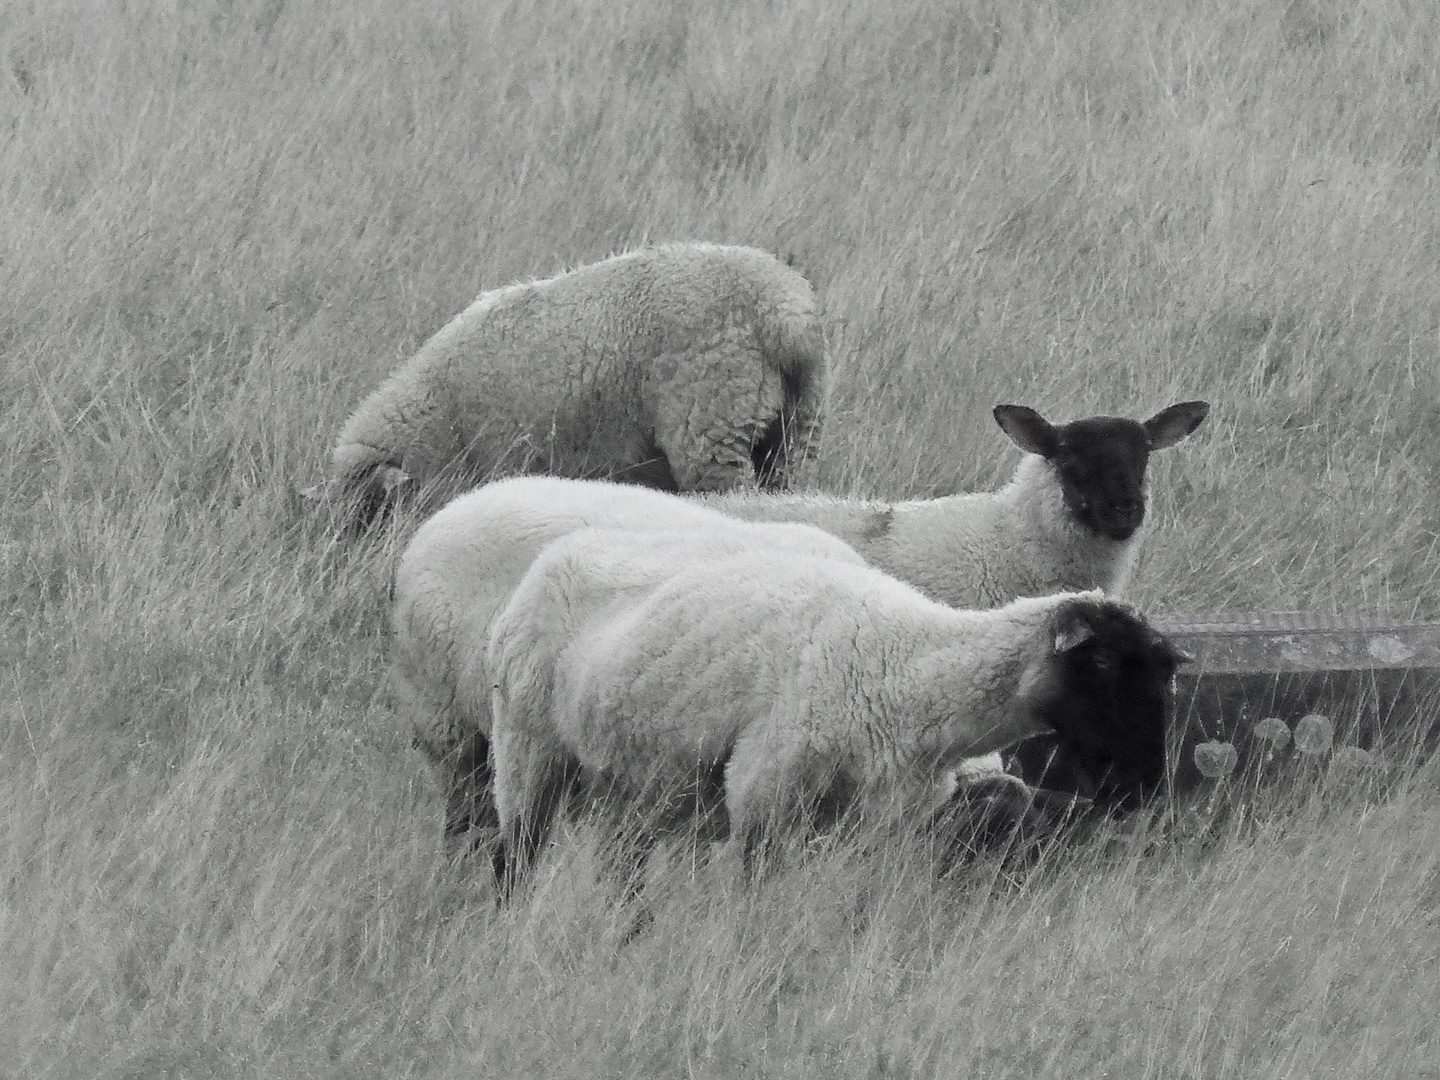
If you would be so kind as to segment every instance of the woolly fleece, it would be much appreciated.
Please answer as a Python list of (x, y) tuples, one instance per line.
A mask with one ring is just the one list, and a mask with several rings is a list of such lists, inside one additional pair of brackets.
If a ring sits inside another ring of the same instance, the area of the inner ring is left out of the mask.
[(1030, 407), (1003, 404), (993, 410), (997, 423), (1026, 452), (1009, 482), (998, 491), (893, 503), (871, 502), (823, 496), (776, 496), (761, 498), (739, 491), (711, 497), (707, 504), (744, 519), (805, 521), (830, 531), (857, 549), (872, 564), (915, 586), (931, 598), (959, 608), (989, 608), (1019, 597), (1097, 588), (1115, 596), (1124, 592), (1143, 534), (1149, 491), (1145, 473), (1149, 455), (1187, 438), (1208, 416), (1209, 404), (1194, 400), (1170, 406), (1143, 422), (1111, 417), (1094, 417), (1055, 427)]
[(1124, 593), (1142, 534), (1117, 542), (1083, 527), (1067, 510), (1053, 464), (1038, 455), (1025, 454), (1010, 481), (997, 491), (891, 503), (813, 495), (758, 495), (736, 492), (695, 501), (743, 520), (799, 521), (818, 526), (847, 542), (874, 566), (914, 586), (930, 598), (957, 608), (993, 608), (1022, 596), (1099, 589), (1113, 596)]

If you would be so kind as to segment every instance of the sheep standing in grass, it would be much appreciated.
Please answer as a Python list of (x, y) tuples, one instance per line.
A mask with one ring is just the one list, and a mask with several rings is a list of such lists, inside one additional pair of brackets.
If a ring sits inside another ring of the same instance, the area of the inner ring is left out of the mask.
[(556, 541), (539, 556), (494, 624), (483, 670), (494, 682), (493, 755), (502, 845), (495, 864), (508, 886), (528, 870), (574, 778), (625, 803), (654, 809), (662, 827), (675, 817), (724, 818), (752, 873), (762, 840), (803, 823), (823, 820), (853, 804), (914, 816), (932, 809), (944, 775), (966, 758), (994, 751), (1041, 732), (1054, 732), (1118, 798), (1136, 799), (1158, 788), (1163, 775), (1171, 679), (1180, 655), (1133, 610), (1096, 592), (1023, 599), (989, 612), (957, 611), (868, 566), (781, 552), (765, 544), (694, 532), (638, 534), (629, 530), (585, 529)]
[(423, 524), (412, 537), (396, 569), (392, 623), (396, 646), (395, 689), (417, 745), (427, 754), (445, 795), (444, 834), (447, 849), (457, 854), (471, 830), (494, 827), (495, 813), (490, 787), (489, 742), (490, 728), (489, 676), (477, 667), (465, 678), (466, 665), (484, 658), (491, 624), (542, 549), (552, 541), (585, 526), (613, 526), (634, 530), (689, 529), (757, 537), (857, 564), (862, 559), (844, 543), (823, 531), (801, 527), (760, 529), (689, 499), (626, 485), (548, 477), (518, 477), (486, 485), (455, 500)]
[(958, 608), (990, 608), (1019, 597), (1099, 588), (1114, 596), (1123, 593), (1142, 535), (1148, 491), (1146, 468), (1150, 453), (1172, 446), (1192, 433), (1208, 415), (1208, 403), (1195, 400), (1170, 406), (1143, 422), (1101, 415), (1055, 426), (1030, 407), (998, 405), (993, 412), (1000, 427), (1026, 453), (1009, 483), (997, 491), (891, 503), (812, 495), (756, 496), (739, 492), (707, 498), (706, 504), (743, 519), (801, 521), (817, 525), (850, 543), (869, 563), (914, 586), (931, 598)]
[(606, 477), (669, 490), (718, 491), (739, 487), (783, 488), (792, 468), (811, 452), (818, 435), (826, 372), (824, 345), (813, 293), (805, 278), (762, 250), (705, 243), (676, 243), (633, 251), (550, 278), (484, 292), (363, 401), (341, 429), (333, 455), (333, 479), (306, 491), (312, 498), (342, 497), (365, 522), (407, 486), (426, 486), (435, 502), (498, 472), (542, 472), (571, 477)]

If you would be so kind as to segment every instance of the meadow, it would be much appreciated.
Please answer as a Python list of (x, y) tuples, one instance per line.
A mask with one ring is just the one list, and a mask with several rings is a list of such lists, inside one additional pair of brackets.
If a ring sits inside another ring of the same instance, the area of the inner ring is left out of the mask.
[(0, 556), (0, 1074), (21, 1078), (582, 1076), (1308, 1078), (1440, 1077), (1440, 766), (1418, 754), (1396, 763), (1383, 786), (1318, 774), (1186, 841), (1155, 843), (1143, 823), (1050, 853), (1027, 875), (990, 860), (940, 879), (914, 840), (828, 846), (749, 893), (729, 876), (676, 858), (654, 883), (654, 925), (634, 941), (582, 827), (561, 838), (527, 900), (497, 913), (485, 875), (441, 860), (438, 795), (387, 689), (386, 589), (410, 519), (350, 541), (301, 506), (294, 489), (321, 477), (334, 430), (363, 395), (481, 289), (553, 272), (649, 241), (691, 238), (753, 244), (790, 257), (818, 288), (835, 375), (818, 482), (827, 489), (898, 498), (996, 486), (1016, 462), (989, 409), (1013, 400), (1062, 420), (1101, 412), (1139, 417), (1192, 397), (1215, 406), (1196, 436), (1152, 461), (1154, 528), (1131, 597), (1153, 614), (1288, 610), (1440, 618), (1440, 7), (1417, 0), (347, 0), (3, 0), (0, 4)]

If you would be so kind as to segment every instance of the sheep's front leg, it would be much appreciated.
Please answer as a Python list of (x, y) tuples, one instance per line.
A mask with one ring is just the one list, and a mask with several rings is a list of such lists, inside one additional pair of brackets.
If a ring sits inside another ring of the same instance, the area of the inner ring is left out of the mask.
[(739, 740), (726, 769), (725, 800), (731, 823), (732, 841), (739, 845), (744, 872), (752, 885), (763, 876), (776, 843), (787, 832), (801, 831), (819, 816), (832, 817), (845, 799), (833, 765), (813, 752), (801, 734), (769, 733)]

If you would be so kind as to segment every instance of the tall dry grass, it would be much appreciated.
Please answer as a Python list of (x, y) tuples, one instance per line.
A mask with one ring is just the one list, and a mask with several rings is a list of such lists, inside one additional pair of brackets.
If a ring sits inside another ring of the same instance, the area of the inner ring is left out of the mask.
[(481, 288), (553, 271), (649, 240), (694, 237), (756, 244), (792, 256), (820, 289), (837, 372), (821, 479), (829, 488), (902, 496), (994, 485), (1015, 460), (987, 415), (996, 401), (1022, 401), (1062, 418), (1104, 411), (1138, 416), (1185, 397), (1216, 404), (1205, 429), (1154, 463), (1156, 529), (1135, 592), (1150, 611), (1301, 609), (1435, 616), (1437, 505), (1440, 14), (1417, 0), (736, 2), (188, 0), (8, 0), (0, 13), (0, 568), (6, 723), (0, 749), (0, 1071), (17, 1077), (622, 1075), (1320, 1077), (1437, 1075), (1437, 806), (1433, 768), (1414, 764), (1382, 792), (1314, 784), (1288, 803), (1155, 853), (1133, 838), (1081, 844), (1016, 882), (994, 865), (938, 882), (906, 844), (819, 854), (751, 894), (715, 870), (661, 875), (653, 930), (624, 948), (614, 890), (593, 875), (583, 828), (553, 851), (532, 900), (496, 914), (483, 882), (440, 864), (437, 798), (385, 693), (385, 585), (404, 526), (357, 544), (338, 544), (296, 505), (291, 488), (321, 474), (330, 436), (356, 400)]

